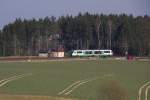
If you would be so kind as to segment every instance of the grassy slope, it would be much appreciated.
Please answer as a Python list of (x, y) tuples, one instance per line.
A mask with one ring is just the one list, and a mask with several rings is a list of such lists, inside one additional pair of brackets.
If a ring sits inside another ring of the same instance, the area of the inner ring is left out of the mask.
[(117, 80), (129, 93), (131, 99), (134, 100), (136, 99), (137, 93), (138, 88), (144, 83), (150, 80), (150, 66), (149, 68), (150, 62), (138, 62), (116, 61), (67, 61), (65, 62), (45, 62), (37, 63), (33, 62), (27, 63), (0, 63), (0, 80), (11, 76), (26, 73), (31, 73), (34, 75), (27, 77), (25, 77), (21, 79), (13, 81), (0, 88), (0, 93), (5, 94), (13, 94), (40, 95), (59, 96), (56, 94), (62, 90), (72, 83), (76, 81), (88, 78), (99, 77), (101, 77), (107, 74), (112, 74), (113, 76), (112, 77), (108, 77), (104, 79), (101, 79), (90, 82), (80, 86), (74, 91), (73, 91), (71, 95), (67, 96), (67, 97), (83, 99), (84, 100), (95, 100), (99, 97), (100, 93), (101, 84), (108, 80)]

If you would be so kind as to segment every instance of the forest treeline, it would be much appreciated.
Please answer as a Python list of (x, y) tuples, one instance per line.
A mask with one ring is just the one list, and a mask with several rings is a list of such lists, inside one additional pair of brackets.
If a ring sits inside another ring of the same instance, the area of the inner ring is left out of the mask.
[(54, 16), (37, 19), (31, 19), (29, 20), (25, 19), (17, 18), (14, 22), (4, 26), (2, 30), (0, 30), (0, 56), (33, 56), (38, 55), (38, 51), (53, 50), (57, 50), (63, 47), (66, 52), (75, 49), (112, 49), (115, 55), (124, 55), (127, 50), (129, 54), (136, 56), (150, 56), (150, 17), (146, 15), (142, 16), (133, 17), (132, 15), (128, 15), (124, 14), (116, 15), (92, 14), (86, 13), (82, 14), (80, 13), (76, 16), (67, 15), (65, 16), (61, 16), (58, 18), (54, 17)]

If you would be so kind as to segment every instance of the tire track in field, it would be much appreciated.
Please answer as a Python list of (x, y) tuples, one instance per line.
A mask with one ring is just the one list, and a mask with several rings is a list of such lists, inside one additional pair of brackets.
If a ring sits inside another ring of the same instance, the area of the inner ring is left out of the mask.
[(91, 79), (83, 79), (85, 80), (80, 80), (73, 83), (66, 88), (60, 92), (59, 91), (58, 95), (65, 94), (69, 91), (72, 91), (69, 89), (72, 89), (79, 85), (80, 84), (82, 84), (89, 81)]
[(73, 87), (70, 89), (72, 90), (70, 90), (63, 95), (68, 95), (72, 93), (70, 92), (72, 92), (81, 85), (82, 85), (89, 82), (99, 79), (100, 78), (92, 78), (94, 79), (90, 79), (86, 81), (81, 82)]
[(77, 81), (75, 82), (70, 85), (65, 89), (58, 93), (58, 95), (60, 95), (67, 91), (71, 88), (77, 84), (81, 82), (82, 81)]
[(1, 87), (10, 82), (24, 77), (32, 75), (32, 73), (27, 73), (29, 74), (25, 74), (17, 75), (7, 78), (0, 80), (0, 87)]
[(69, 95), (70, 94), (76, 89), (80, 86), (84, 84), (95, 80), (102, 79), (106, 77), (111, 77), (114, 75), (112, 74), (107, 74), (102, 77), (96, 77), (89, 79), (80, 80), (73, 83), (66, 88), (57, 94), (60, 95)]
[[(142, 91), (146, 86), (145, 95), (145, 100), (147, 100), (148, 96), (148, 90), (150, 87), (150, 82), (146, 82), (148, 83), (143, 84), (140, 88), (138, 92), (138, 100), (141, 100)], [(149, 85), (149, 86), (148, 87), (148, 85)]]
[(148, 92), (150, 88), (150, 84), (147, 88), (146, 86), (145, 95), (145, 100), (148, 100)]
[(1, 83), (4, 81), (10, 80), (11, 79), (16, 78), (20, 76), (25, 75), (26, 74), (22, 74), (20, 75), (15, 75), (11, 77), (0, 80), (0, 84)]

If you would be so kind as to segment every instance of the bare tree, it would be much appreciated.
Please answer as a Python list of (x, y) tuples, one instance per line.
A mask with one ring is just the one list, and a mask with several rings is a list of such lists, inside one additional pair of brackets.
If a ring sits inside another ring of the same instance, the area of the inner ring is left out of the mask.
[(14, 54), (16, 57), (17, 53), (17, 38), (15, 33), (13, 36), (14, 43), (13, 41), (14, 47)]
[(111, 41), (112, 29), (112, 21), (110, 19), (108, 22), (109, 29), (108, 34), (108, 38), (107, 45), (110, 50), (111, 48)]
[(101, 45), (100, 32), (100, 28), (101, 24), (100, 17), (97, 17), (96, 22), (96, 29), (98, 42), (98, 49), (100, 49)]

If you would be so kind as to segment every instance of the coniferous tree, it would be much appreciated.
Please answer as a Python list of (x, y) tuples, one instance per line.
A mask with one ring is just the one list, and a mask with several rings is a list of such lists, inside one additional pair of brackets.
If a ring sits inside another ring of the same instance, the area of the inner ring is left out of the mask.
[[(0, 55), (3, 56), (17, 56), (34, 55), (32, 56), (38, 55), (38, 52), (42, 50), (55, 49), (59, 47), (62, 44), (66, 52), (70, 50), (77, 49), (112, 49), (115, 55), (124, 55), (127, 50), (129, 54), (137, 56), (149, 56), (150, 54), (150, 39), (149, 41), (150, 35), (150, 17), (146, 15), (142, 17), (143, 16), (134, 17), (131, 15), (122, 14), (120, 15), (103, 15), (105, 14), (97, 15), (93, 15), (89, 13), (85, 13), (85, 14), (80, 13), (76, 16), (73, 16), (69, 15), (65, 16), (62, 16), (57, 19), (54, 16), (37, 19), (33, 19), (35, 18), (29, 20), (17, 18), (14, 22), (4, 26), (0, 33)], [(59, 37), (59, 39), (57, 38), (55, 37)]]

